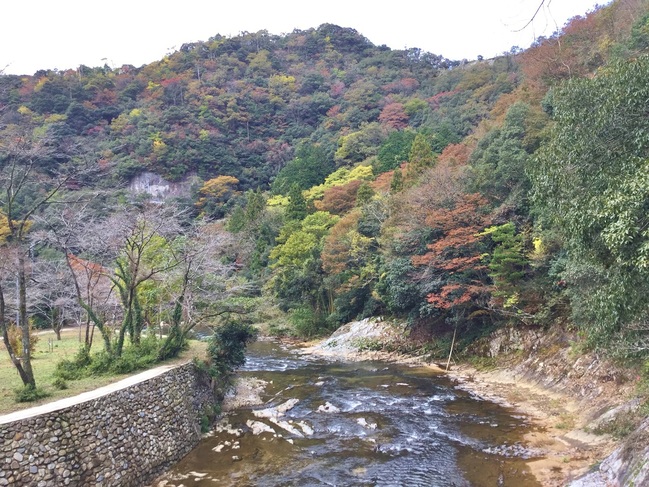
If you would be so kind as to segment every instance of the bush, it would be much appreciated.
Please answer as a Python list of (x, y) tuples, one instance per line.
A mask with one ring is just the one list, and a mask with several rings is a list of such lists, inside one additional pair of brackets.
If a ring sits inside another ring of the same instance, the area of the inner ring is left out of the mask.
[(43, 398), (48, 397), (50, 394), (40, 388), (27, 385), (27, 386), (14, 390), (15, 397), (15, 401), (19, 403), (30, 402), (36, 401)]
[(56, 377), (52, 383), (52, 384), (56, 389), (60, 390), (64, 390), (68, 389), (68, 385), (65, 379), (64, 379), (60, 377)]
[[(21, 353), (22, 349), (22, 329), (15, 324), (10, 324), (7, 330), (9, 338), (9, 341), (13, 349), (19, 354)], [(30, 350), (31, 354), (34, 354), (36, 349), (36, 345), (39, 339), (39, 338), (34, 332), (30, 322), (29, 335), (30, 333)]]
[(55, 374), (56, 380), (60, 380), (64, 381), (69, 380), (78, 380), (89, 375), (88, 367), (91, 363), (91, 359), (88, 347), (84, 345), (80, 348), (75, 356), (72, 360), (62, 360), (56, 365)]
[(245, 350), (246, 346), (257, 338), (258, 330), (249, 324), (232, 321), (218, 327), (209, 341), (208, 350), (210, 361), (210, 373), (213, 377), (224, 378), (228, 375), (236, 368), (245, 363)]
[(326, 318), (323, 314), (316, 312), (309, 308), (304, 307), (292, 310), (289, 319), (297, 335), (306, 338), (318, 336), (328, 329)]

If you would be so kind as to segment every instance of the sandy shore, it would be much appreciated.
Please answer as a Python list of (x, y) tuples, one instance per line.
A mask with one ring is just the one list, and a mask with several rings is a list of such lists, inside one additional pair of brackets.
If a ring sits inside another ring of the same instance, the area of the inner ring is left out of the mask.
[(616, 447), (615, 441), (609, 436), (591, 434), (586, 429), (591, 420), (592, 410), (565, 394), (557, 393), (515, 376), (510, 370), (479, 371), (467, 366), (460, 366), (448, 374), (458, 381), (458, 387), (471, 391), (485, 398), (513, 408), (531, 419), (534, 426), (525, 438), (528, 447), (543, 452), (544, 458), (527, 463), (533, 474), (544, 486), (564, 486), (569, 482), (586, 473), (595, 464), (600, 461)]

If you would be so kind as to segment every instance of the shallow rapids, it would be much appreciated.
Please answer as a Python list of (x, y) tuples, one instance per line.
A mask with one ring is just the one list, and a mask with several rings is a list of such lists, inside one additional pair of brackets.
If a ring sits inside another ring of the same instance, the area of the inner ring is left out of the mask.
[(394, 365), (378, 362), (342, 363), (299, 354), (299, 351), (268, 342), (259, 342), (250, 347), (247, 363), (240, 374), (264, 380), (268, 383), (262, 395), (263, 405), (230, 412), (220, 422), (214, 435), (206, 439), (155, 485), (162, 486), (410, 486), (503, 486), (530, 487), (538, 485), (525, 464), (536, 455), (521, 444), (523, 434), (531, 429), (525, 418), (507, 408), (482, 399), (456, 387), (449, 379), (426, 368)]

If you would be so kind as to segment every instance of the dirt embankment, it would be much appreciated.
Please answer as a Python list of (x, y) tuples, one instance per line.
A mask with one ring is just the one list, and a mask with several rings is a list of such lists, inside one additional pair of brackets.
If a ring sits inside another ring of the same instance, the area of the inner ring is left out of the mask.
[[(639, 377), (631, 371), (621, 369), (593, 354), (579, 354), (574, 351), (570, 335), (561, 330), (550, 333), (509, 328), (498, 331), (474, 348), (475, 353), (486, 358), (480, 368), (454, 362), (449, 374), (456, 380), (459, 387), (513, 407), (532, 418), (535, 425), (527, 437), (529, 446), (544, 453), (544, 458), (528, 464), (539, 481), (546, 486), (600, 487), (634, 485), (649, 485), (649, 418), (623, 441), (617, 441), (601, 431), (627, 417), (640, 403), (634, 397)], [(382, 345), (395, 343), (403, 339), (404, 327), (377, 320), (363, 320), (342, 327), (326, 340), (306, 348), (305, 352), (348, 360), (376, 359), (421, 364), (438, 368), (437, 364), (425, 358), (381, 352)]]

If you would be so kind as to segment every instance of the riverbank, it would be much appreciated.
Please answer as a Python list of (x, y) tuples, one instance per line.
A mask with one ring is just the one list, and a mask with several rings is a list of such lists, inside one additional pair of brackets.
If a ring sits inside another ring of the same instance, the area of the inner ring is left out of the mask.
[[(528, 447), (541, 453), (543, 458), (526, 463), (534, 475), (543, 486), (563, 486), (596, 469), (598, 464), (623, 443), (607, 434), (599, 434), (617, 418), (638, 405), (634, 400), (637, 378), (629, 371), (622, 370), (594, 355), (574, 353), (567, 335), (561, 332), (538, 334), (533, 330), (501, 330), (483, 342), (477, 351), (488, 358), (484, 363), (490, 366), (480, 368), (466, 364), (454, 365), (448, 373), (457, 383), (457, 387), (512, 408), (531, 419), (533, 426), (525, 439)], [(364, 320), (346, 325), (325, 340), (305, 346), (303, 353), (320, 355), (347, 361), (362, 360), (377, 360), (427, 366), (437, 373), (444, 373), (437, 363), (432, 363), (428, 357), (414, 357), (379, 351), (381, 344), (387, 344), (386, 348), (402, 338), (404, 330), (399, 326), (376, 320)], [(606, 478), (625, 478), (624, 465), (619, 465), (619, 473)], [(609, 485), (592, 481), (591, 485)]]

